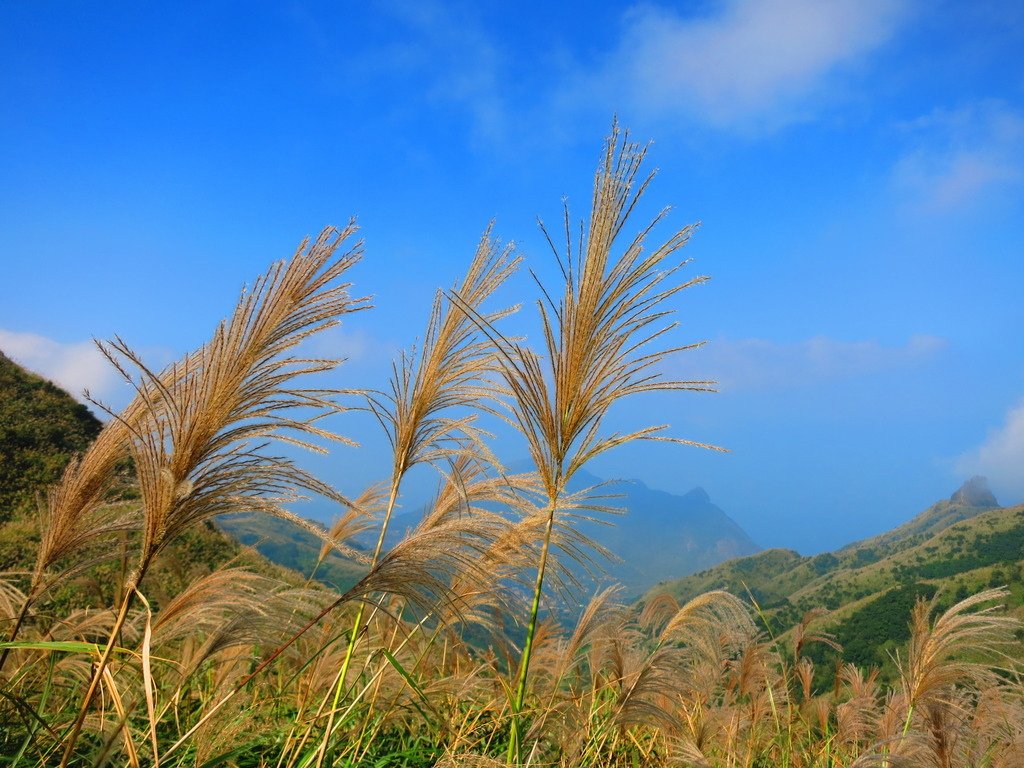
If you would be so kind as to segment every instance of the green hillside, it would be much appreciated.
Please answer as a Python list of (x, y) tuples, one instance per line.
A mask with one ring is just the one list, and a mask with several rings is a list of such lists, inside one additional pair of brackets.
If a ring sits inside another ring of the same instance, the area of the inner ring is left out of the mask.
[[(89, 410), (54, 384), (27, 371), (0, 353), (0, 572), (16, 573), (30, 571), (34, 564), (36, 545), (39, 539), (36, 505), (48, 486), (56, 482), (72, 457), (84, 451), (103, 426)], [(273, 563), (207, 523), (185, 533), (166, 550), (146, 578), (142, 588), (158, 603), (162, 595), (174, 595), (195, 579), (231, 562), (296, 585), (303, 582), (301, 575)], [(110, 593), (134, 564), (123, 557), (105, 560), (50, 595), (53, 604), (68, 608), (110, 603), (114, 597)], [(134, 497), (130, 479), (130, 461), (124, 460), (124, 486), (115, 491), (117, 501)], [(123, 553), (132, 551), (128, 540), (136, 534), (127, 532), (120, 548)]]
[[(731, 560), (683, 578), (661, 583), (650, 592), (667, 592), (684, 601), (710, 589), (723, 589), (745, 596), (751, 593), (760, 604), (772, 604), (818, 585), (835, 585), (844, 579), (836, 574), (860, 571), (904, 552), (922, 546), (954, 525), (1000, 509), (989, 491), (983, 478), (973, 478), (947, 500), (940, 501), (901, 526), (874, 537), (853, 543), (833, 552), (804, 557), (791, 550), (766, 550), (750, 556)], [(938, 557), (938, 549), (925, 549), (922, 557)], [(833, 596), (829, 608), (839, 607)]]
[[(991, 510), (954, 524), (932, 536), (872, 564), (859, 568), (839, 570), (805, 586), (772, 608), (776, 623), (780, 629), (797, 621), (811, 606), (822, 605), (832, 610), (826, 625), (844, 647), (843, 659), (861, 665), (888, 666), (889, 654), (907, 638), (906, 617), (917, 595), (929, 597), (939, 593), (939, 607), (946, 607), (986, 587), (1007, 586), (1011, 592), (1007, 602), (1011, 613), (1024, 616), (1024, 510), (1023, 506)], [(813, 655), (829, 670), (835, 654), (820, 646)]]
[(248, 514), (226, 516), (218, 520), (216, 525), (237, 541), (252, 548), (270, 561), (308, 576), (315, 573), (316, 580), (343, 592), (357, 582), (366, 572), (366, 567), (335, 552), (330, 552), (318, 567), (317, 562), (321, 549), (321, 540), (312, 534), (284, 520), (263, 515)]
[(785, 597), (810, 580), (813, 570), (807, 558), (792, 550), (778, 549), (768, 549), (746, 557), (733, 559), (683, 578), (660, 583), (647, 594), (669, 592), (682, 603), (710, 590), (725, 590), (741, 596), (752, 594), (758, 602), (773, 603)]
[[(767, 627), (775, 634), (787, 632), (810, 611), (823, 608), (829, 611), (818, 626), (832, 633), (844, 648), (843, 660), (865, 665), (887, 665), (889, 651), (906, 639), (906, 615), (918, 596), (931, 597), (938, 593), (941, 605), (947, 605), (989, 586), (1009, 586), (1009, 608), (1016, 613), (1024, 613), (1024, 506), (999, 508), (981, 479), (975, 477), (948, 500), (939, 502), (905, 524), (881, 535), (852, 544), (834, 552), (805, 557), (788, 550), (771, 550), (727, 562), (688, 577), (658, 585), (645, 598), (666, 591), (682, 602), (710, 589), (723, 589), (757, 603)], [(836, 655), (819, 647), (819, 661), (828, 661)]]
[(972, 477), (947, 500), (942, 500), (904, 524), (874, 537), (846, 546), (839, 551), (840, 557), (850, 552), (857, 558), (857, 552), (877, 554), (881, 556), (912, 547), (941, 532), (955, 523), (972, 518), (986, 510), (998, 508), (999, 504), (989, 489), (984, 477)]
[(62, 470), (73, 455), (82, 451), (98, 434), (102, 425), (87, 409), (54, 384), (23, 369), (0, 352), (0, 523), (8, 521), (33, 503), (36, 492), (59, 479)]

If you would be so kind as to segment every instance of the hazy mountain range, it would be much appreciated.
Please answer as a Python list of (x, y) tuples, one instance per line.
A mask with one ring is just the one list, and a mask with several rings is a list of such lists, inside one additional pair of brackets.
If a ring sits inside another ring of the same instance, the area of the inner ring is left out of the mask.
[[(605, 480), (585, 471), (580, 471), (574, 477), (569, 489), (573, 492), (600, 485), (601, 504), (621, 509), (621, 515), (594, 515), (597, 520), (579, 522), (578, 529), (615, 555), (615, 559), (597, 558), (595, 565), (607, 573), (588, 579), (584, 568), (572, 567), (573, 572), (585, 583), (585, 591), (591, 591), (597, 583), (616, 582), (622, 585), (626, 595), (638, 595), (660, 581), (689, 574), (731, 558), (751, 554), (760, 549), (737, 523), (713, 503), (705, 491), (698, 487), (682, 496), (650, 488), (638, 480)], [(395, 515), (385, 541), (391, 547), (419, 521), (423, 511)], [(526, 471), (528, 467), (521, 463), (513, 466), (513, 471)], [(370, 545), (369, 535), (363, 543)]]

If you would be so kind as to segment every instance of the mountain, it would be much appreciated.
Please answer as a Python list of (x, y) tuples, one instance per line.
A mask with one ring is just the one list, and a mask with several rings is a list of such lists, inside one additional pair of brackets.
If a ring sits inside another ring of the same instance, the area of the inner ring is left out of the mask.
[[(602, 571), (596, 578), (583, 567), (572, 566), (570, 570), (581, 582), (584, 595), (592, 594), (598, 583), (614, 582), (622, 585), (626, 595), (637, 596), (661, 580), (707, 568), (722, 561), (756, 552), (760, 549), (739, 525), (713, 503), (705, 490), (698, 487), (682, 496), (650, 488), (639, 480), (607, 481), (585, 471), (578, 471), (570, 485), (570, 491), (576, 492), (600, 485), (601, 504), (621, 509), (622, 515), (601, 515), (601, 521), (581, 521), (576, 524), (577, 529), (611, 552), (616, 559), (596, 558), (595, 569)], [(417, 524), (423, 512), (396, 514), (384, 544), (391, 547)], [(526, 471), (526, 465), (513, 465), (512, 471)]]
[(989, 487), (987, 479), (978, 475), (968, 480), (946, 500), (938, 502), (906, 523), (880, 535), (844, 547), (841, 552), (862, 550), (890, 554), (901, 549), (905, 549), (929, 538), (958, 522), (976, 516), (985, 510), (1000, 507)]
[[(1024, 613), (1024, 506), (1001, 508), (983, 478), (972, 478), (953, 494), (890, 531), (811, 558), (782, 548), (757, 552), (755, 543), (699, 487), (681, 496), (652, 489), (637, 480), (606, 484), (602, 491), (620, 495), (609, 501), (628, 513), (612, 525), (584, 522), (581, 529), (622, 559), (608, 566), (609, 576), (637, 595), (660, 579), (664, 580), (640, 601), (665, 591), (684, 601), (710, 589), (726, 589), (756, 601), (761, 618), (776, 636), (794, 627), (809, 610), (827, 609), (819, 627), (834, 634), (844, 648), (844, 660), (886, 667), (890, 651), (905, 639), (908, 609), (918, 597), (938, 594), (944, 606), (988, 586), (1009, 585), (1009, 607), (1018, 614)], [(58, 478), (69, 459), (86, 448), (102, 426), (87, 410), (56, 386), (26, 371), (0, 353), (0, 571), (17, 572), (31, 568), (39, 535), (35, 501)], [(318, 539), (283, 521), (253, 516), (236, 516), (221, 523), (230, 536), (211, 525), (196, 526), (169, 546), (147, 576), (141, 590), (156, 600), (179, 591), (193, 579), (231, 562), (297, 585), (306, 581), (320, 549)], [(132, 565), (128, 556), (99, 564), (49, 597), (59, 610), (111, 603), (111, 594)], [(332, 555), (318, 569), (317, 578), (342, 589), (359, 577), (361, 567)], [(828, 685), (838, 659), (820, 644), (813, 649), (819, 685)], [(418, 521), (419, 515), (398, 515), (392, 529), (392, 542)], [(132, 497), (130, 464), (126, 462), (118, 500)], [(602, 483), (599, 478), (581, 473), (573, 489)], [(666, 582), (665, 575), (697, 572)], [(260, 547), (266, 557), (238, 543)], [(123, 541), (122, 552), (131, 552), (131, 540)]]
[(956, 524), (999, 508), (984, 478), (976, 477), (968, 481), (947, 500), (939, 501), (907, 522), (885, 533), (849, 544), (834, 552), (805, 557), (792, 550), (776, 549), (766, 550), (745, 558), (732, 560), (694, 574), (659, 584), (655, 591), (666, 591), (684, 601), (710, 589), (724, 589), (745, 595), (748, 591), (758, 602), (772, 603), (799, 592), (818, 582), (828, 583), (830, 573), (855, 571), (921, 545)]
[(973, 478), (947, 500), (941, 501), (889, 532), (848, 545), (834, 552), (807, 557), (788, 550), (769, 550), (721, 564), (688, 577), (665, 582), (646, 593), (644, 600), (664, 591), (682, 602), (710, 589), (723, 589), (756, 602), (762, 617), (775, 634), (787, 631), (812, 609), (827, 609), (821, 626), (834, 634), (845, 648), (844, 659), (858, 663), (887, 666), (889, 651), (905, 638), (908, 610), (917, 597), (937, 595), (944, 606), (990, 586), (1009, 586), (1008, 606), (1017, 613), (1024, 613), (1024, 505), (1000, 509), (983, 478)]
[[(699, 488), (681, 496), (649, 488), (638, 480), (609, 483), (581, 471), (574, 480), (572, 491), (599, 485), (608, 505), (623, 508), (626, 516), (607, 518), (608, 525), (584, 520), (577, 528), (617, 556), (616, 561), (598, 561), (595, 566), (608, 572), (597, 580), (622, 582), (628, 595), (638, 595), (661, 579), (705, 568), (726, 559), (758, 551), (746, 533)], [(0, 572), (31, 568), (38, 531), (35, 499), (57, 480), (72, 457), (84, 451), (103, 426), (85, 407), (55, 385), (25, 370), (0, 353)], [(299, 584), (312, 573), (320, 552), (320, 540), (286, 521), (250, 514), (223, 517), (214, 525), (197, 526), (169, 548), (146, 580), (151, 583), (181, 584), (233, 559)], [(316, 569), (316, 579), (342, 590), (360, 578), (365, 567), (332, 553)], [(387, 544), (393, 545), (420, 520), (420, 514), (403, 514), (394, 519)], [(91, 582), (110, 585), (120, 582), (119, 571), (131, 566), (126, 562), (100, 566)], [(134, 489), (130, 463), (126, 458), (117, 499), (134, 497)], [(574, 574), (584, 582), (584, 593), (591, 593), (597, 585), (578, 567)], [(131, 551), (127, 541), (122, 551)]]
[[(648, 487), (639, 480), (611, 482), (607, 493), (622, 495), (607, 502), (624, 510), (624, 516), (612, 518), (610, 526), (588, 521), (581, 524), (580, 529), (620, 559), (607, 564), (608, 578), (623, 585), (627, 594), (641, 594), (652, 585), (669, 577), (699, 571), (726, 560), (754, 553), (760, 549), (739, 525), (712, 501), (705, 490), (698, 487), (681, 496)], [(591, 474), (577, 480), (592, 485), (602, 481)]]
[[(697, 488), (681, 496), (650, 488), (638, 480), (607, 482), (586, 472), (578, 472), (571, 487), (573, 491), (599, 485), (603, 503), (624, 510), (624, 516), (602, 516), (602, 521), (579, 521), (576, 528), (615, 555), (614, 561), (597, 556), (592, 569), (601, 572), (596, 577), (581, 566), (571, 565), (570, 570), (581, 583), (583, 596), (593, 593), (599, 583), (622, 583), (626, 595), (638, 596), (660, 580), (706, 568), (724, 560), (755, 552), (759, 549), (738, 524), (712, 502), (705, 490)], [(223, 517), (216, 524), (244, 544), (250, 545), (270, 560), (309, 575), (320, 551), (320, 542), (314, 536), (286, 522), (253, 514)], [(347, 587), (360, 577), (363, 567), (332, 553), (317, 570), (317, 579), (336, 587)], [(393, 547), (422, 519), (423, 511), (394, 514), (385, 541), (385, 548)], [(374, 547), (377, 531), (371, 530), (351, 544), (368, 549)]]
[(999, 504), (989, 488), (987, 478), (979, 476), (974, 476), (968, 481), (949, 498), (951, 502), (977, 508), (998, 507)]

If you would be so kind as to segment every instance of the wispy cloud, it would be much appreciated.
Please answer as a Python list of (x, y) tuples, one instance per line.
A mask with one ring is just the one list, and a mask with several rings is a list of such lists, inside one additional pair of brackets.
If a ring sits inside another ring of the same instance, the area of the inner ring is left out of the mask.
[(640, 5), (627, 16), (622, 40), (601, 77), (605, 86), (643, 111), (671, 117), (685, 116), (723, 127), (776, 127), (814, 114), (836, 85), (837, 79), (892, 37), (908, 16), (907, 3), (896, 0), (731, 0), (716, 4), (708, 15), (691, 16), (653, 5)]
[(1024, 182), (1024, 115), (1003, 103), (990, 101), (969, 105), (956, 110), (938, 110), (902, 126), (914, 145), (896, 164), (893, 175), (896, 188), (909, 197), (913, 204), (925, 210), (941, 213), (974, 203), (988, 192)]
[(358, 71), (376, 82), (387, 83), (389, 78), (396, 78), (395, 83), (415, 83), (413, 98), (450, 109), (454, 107), (466, 113), (475, 135), (490, 140), (502, 139), (510, 129), (508, 95), (513, 83), (509, 79), (508, 64), (496, 37), (491, 34), (470, 7), (457, 10), (452, 5), (431, 0), (416, 3), (388, 2), (377, 4), (376, 9), (386, 15), (399, 41), (378, 46), (368, 55), (350, 57), (342, 53), (340, 66), (334, 38), (317, 34), (322, 56), (332, 63), (331, 70), (339, 79)]
[[(466, 112), (476, 137), (491, 142), (521, 144), (524, 121), (546, 136), (578, 121), (579, 114), (599, 110), (605, 119), (614, 112), (687, 120), (740, 131), (771, 129), (813, 116), (843, 92), (871, 54), (894, 36), (909, 17), (910, 0), (725, 0), (706, 5), (695, 14), (649, 3), (638, 4), (621, 15), (614, 43), (607, 52), (584, 64), (564, 49), (537, 52), (544, 61), (517, 61), (505, 38), (486, 26), (484, 17), (471, 11), (455, 12), (451, 6), (428, 0), (420, 3), (391, 3), (383, 6), (397, 28), (403, 30), (401, 44), (384, 46), (346, 65), (375, 74), (420, 81), (419, 91), (428, 101)], [(538, 65), (548, 73), (538, 78)]]
[(415, 44), (407, 50), (410, 60), (420, 71), (432, 73), (434, 80), (427, 90), (428, 98), (443, 103), (458, 103), (468, 109), (478, 131), (492, 137), (506, 130), (507, 109), (503, 95), (506, 91), (501, 82), (503, 60), (498, 47), (481, 25), (470, 16), (455, 13), (444, 4), (425, 3), (401, 4), (400, 18), (410, 29)]
[(717, 380), (721, 389), (735, 391), (793, 389), (829, 381), (853, 378), (892, 369), (918, 365), (934, 359), (948, 346), (946, 340), (930, 335), (913, 336), (903, 345), (885, 345), (873, 340), (845, 341), (819, 336), (795, 343), (781, 343), (764, 339), (717, 339), (700, 350), (700, 362), (693, 364), (702, 374)]
[(102, 399), (115, 398), (124, 394), (118, 386), (123, 380), (92, 341), (62, 343), (37, 334), (11, 331), (0, 329), (0, 350), (17, 363), (57, 384), (84, 403), (83, 391), (88, 390), (93, 397)]
[(953, 466), (959, 475), (964, 476), (979, 474), (989, 478), (999, 493), (1008, 494), (1018, 500), (1024, 498), (1024, 399), (1006, 413), (1005, 421), (999, 428), (992, 430), (984, 441), (978, 447), (961, 455)]
[(303, 341), (300, 354), (311, 357), (338, 360), (342, 363), (339, 369), (320, 375), (317, 381), (326, 388), (338, 387), (340, 382), (345, 382), (344, 386), (379, 386), (391, 374), (391, 364), (400, 354), (400, 347), (394, 342), (377, 336), (361, 327), (353, 330), (338, 327), (317, 334)]

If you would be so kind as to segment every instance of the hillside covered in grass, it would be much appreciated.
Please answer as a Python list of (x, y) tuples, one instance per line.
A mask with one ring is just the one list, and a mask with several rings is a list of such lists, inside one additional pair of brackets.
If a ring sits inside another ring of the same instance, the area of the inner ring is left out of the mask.
[(85, 406), (77, 402), (54, 384), (23, 369), (0, 351), (0, 523), (8, 521), (34, 504), (36, 493), (58, 480), (62, 471), (72, 456), (82, 452), (99, 433), (102, 425)]
[(314, 577), (321, 582), (340, 591), (345, 591), (358, 581), (366, 572), (366, 566), (332, 551), (324, 551), (323, 542), (311, 533), (286, 521), (270, 517), (251, 514), (226, 515), (216, 521), (215, 526), (236, 541), (252, 549), (271, 562), (305, 575)]
[[(102, 423), (84, 406), (55, 384), (19, 366), (0, 351), (0, 573), (30, 573), (35, 565), (35, 551), (40, 535), (40, 507), (49, 488), (60, 479), (68, 463), (86, 450), (102, 429)], [(293, 583), (302, 583), (302, 576), (263, 557), (211, 525), (203, 525), (190, 530), (161, 555), (145, 585), (160, 602), (185, 588), (192, 580), (226, 566), (238, 566)], [(120, 534), (122, 555), (103, 560), (54, 590), (49, 597), (51, 608), (72, 609), (111, 602), (118, 583), (131, 567), (128, 555), (139, 532), (127, 530)], [(117, 470), (120, 478), (107, 493), (108, 501), (131, 508), (139, 506), (130, 463), (126, 458)]]
[(772, 632), (787, 632), (811, 611), (825, 612), (818, 625), (834, 634), (845, 650), (844, 659), (863, 665), (889, 666), (889, 653), (906, 639), (908, 628), (902, 618), (918, 597), (937, 598), (945, 606), (987, 587), (1009, 587), (1008, 605), (1019, 615), (1024, 605), (1024, 506), (1000, 508), (982, 478), (973, 478), (947, 500), (940, 501), (899, 527), (832, 552), (807, 557), (790, 550), (774, 549), (732, 560), (682, 579), (663, 583), (649, 592), (646, 601), (663, 592), (683, 602), (709, 590), (723, 589), (755, 604)]

